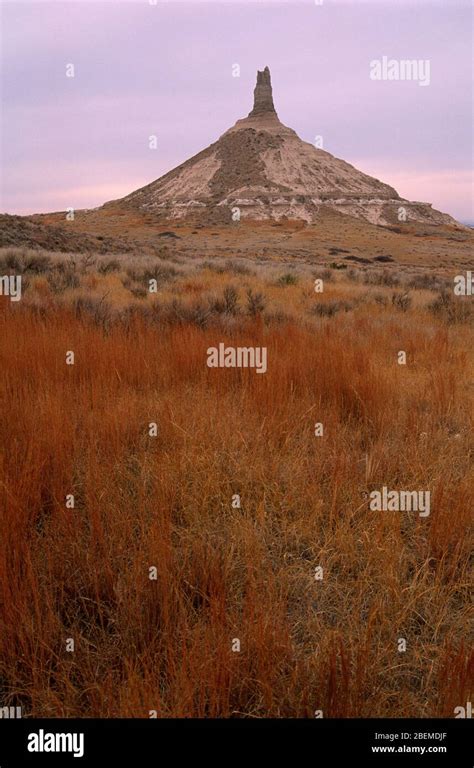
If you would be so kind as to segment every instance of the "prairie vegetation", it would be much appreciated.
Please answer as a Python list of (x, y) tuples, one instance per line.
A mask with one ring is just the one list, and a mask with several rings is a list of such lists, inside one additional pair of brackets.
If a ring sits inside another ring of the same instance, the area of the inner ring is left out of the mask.
[[(473, 345), (471, 297), (453, 299), (447, 277), (402, 273), (385, 264), (375, 269), (324, 269), (307, 264), (119, 257), (61, 256), (12, 249), (0, 253), (1, 274), (10, 269), (23, 275), (23, 296), (16, 304), (0, 296), (1, 421), (0, 464), (1, 557), (0, 562), (0, 706), (22, 705), (24, 717), (147, 717), (152, 709), (161, 717), (313, 717), (317, 709), (327, 717), (449, 717), (472, 696), (472, 656), (469, 649), (469, 527), (472, 508)], [(431, 513), (425, 519), (412, 512), (372, 512), (366, 494), (382, 486), (431, 491)], [(268, 372), (260, 377), (251, 369), (208, 369), (205, 350), (219, 344), (268, 347)], [(314, 292), (314, 279), (323, 279), (323, 293)], [(406, 351), (407, 365), (398, 365), (398, 351)], [(156, 280), (157, 293), (149, 294), (148, 280)], [(74, 351), (74, 365), (66, 365), (66, 352)], [(315, 423), (323, 423), (323, 436), (315, 436)], [(406, 652), (398, 652), (399, 638), (406, 639)], [(68, 494), (74, 495), (74, 509), (65, 506)], [(149, 424), (157, 423), (157, 436), (150, 436)]]

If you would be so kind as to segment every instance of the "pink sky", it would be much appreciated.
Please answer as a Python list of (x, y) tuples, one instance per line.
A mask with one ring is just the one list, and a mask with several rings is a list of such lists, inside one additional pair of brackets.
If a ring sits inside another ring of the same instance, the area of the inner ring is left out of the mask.
[[(472, 12), (469, 0), (399, 0), (306, 2), (160, 2), (152, 6), (148, 0), (45, 2), (2, 2), (2, 98), (3, 106), (1, 211), (21, 214), (97, 206), (154, 180), (205, 147), (250, 110), (256, 70), (268, 65), (272, 73), (275, 104), (281, 120), (308, 142), (321, 134), (326, 150), (396, 188), (403, 197), (432, 202), (435, 207), (465, 221), (474, 221), (472, 179)], [(383, 58), (430, 60), (430, 85), (424, 88), (416, 82), (370, 80), (370, 61)], [(158, 149), (149, 150), (149, 135), (158, 136)], [(74, 63), (75, 78), (66, 78), (66, 64)], [(232, 65), (240, 64), (241, 77), (232, 78)]]

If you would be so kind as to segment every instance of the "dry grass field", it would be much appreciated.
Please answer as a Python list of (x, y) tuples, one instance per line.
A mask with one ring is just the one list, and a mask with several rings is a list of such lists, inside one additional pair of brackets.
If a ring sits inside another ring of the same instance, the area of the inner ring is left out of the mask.
[[(454, 708), (472, 700), (472, 658), (469, 654), (469, 527), (472, 513), (474, 357), (472, 297), (454, 298), (448, 275), (405, 274), (393, 265), (340, 269), (303, 264), (214, 260), (40, 255), (19, 249), (0, 251), (1, 270), (22, 273), (24, 295), (19, 303), (0, 296), (0, 506), (1, 522), (0, 597), (0, 706), (22, 706), (24, 717), (150, 717), (315, 717), (453, 717)], [(370, 510), (368, 492), (383, 487), (431, 491), (430, 515)], [(207, 348), (221, 344), (268, 347), (268, 370), (207, 368)], [(323, 279), (323, 293), (314, 292), (314, 279)], [(157, 294), (147, 291), (149, 279), (156, 280)], [(406, 351), (406, 366), (398, 363), (398, 352)], [(323, 424), (323, 435), (315, 436), (315, 423)], [(75, 364), (65, 364), (72, 350)]]

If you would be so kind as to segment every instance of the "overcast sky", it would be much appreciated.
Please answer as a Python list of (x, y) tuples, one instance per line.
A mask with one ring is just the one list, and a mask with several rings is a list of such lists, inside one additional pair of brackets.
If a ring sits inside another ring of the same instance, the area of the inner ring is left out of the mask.
[[(1, 212), (28, 213), (97, 206), (154, 180), (211, 143), (251, 109), (256, 69), (271, 68), (275, 105), (281, 120), (308, 142), (322, 135), (324, 149), (394, 187), (405, 197), (428, 202), (462, 220), (474, 220), (472, 193), (472, 12), (469, 0), (401, 0), (298, 2), (186, 2), (142, 0), (2, 2), (2, 67), (3, 129), (1, 155), (3, 170)], [(384, 57), (391, 59), (430, 60), (430, 85), (424, 87), (413, 81), (370, 80), (370, 61)], [(157, 150), (149, 149), (149, 135), (157, 135)], [(240, 65), (241, 77), (232, 77), (233, 64)], [(74, 64), (74, 77), (66, 77), (67, 64)]]

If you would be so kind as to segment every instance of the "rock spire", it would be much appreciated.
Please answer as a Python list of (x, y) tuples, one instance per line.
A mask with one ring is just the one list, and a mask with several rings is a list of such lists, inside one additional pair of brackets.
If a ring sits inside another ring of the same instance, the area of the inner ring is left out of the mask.
[(257, 71), (257, 82), (254, 91), (254, 105), (252, 110), (249, 114), (249, 117), (253, 117), (269, 113), (276, 114), (276, 112), (273, 101), (271, 79), (270, 71), (267, 65), (263, 71)]

